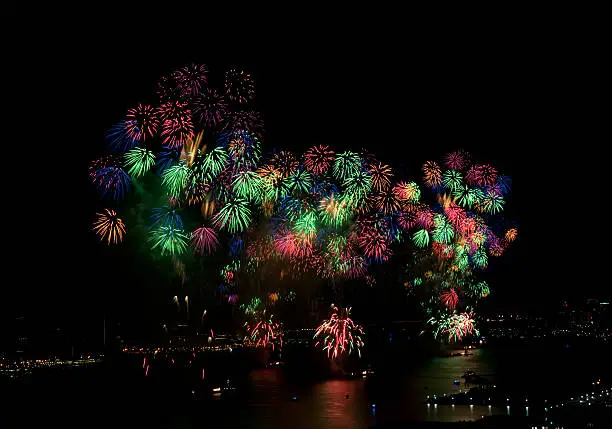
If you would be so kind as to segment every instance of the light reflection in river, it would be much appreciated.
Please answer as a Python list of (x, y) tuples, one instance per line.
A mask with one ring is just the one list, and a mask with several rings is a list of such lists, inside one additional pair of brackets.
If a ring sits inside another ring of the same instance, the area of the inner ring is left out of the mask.
[(256, 421), (264, 422), (269, 427), (274, 427), (292, 421), (291, 429), (311, 427), (342, 428), (368, 428), (375, 424), (405, 420), (456, 421), (477, 420), (484, 416), (504, 414), (507, 410), (498, 407), (436, 404), (429, 407), (423, 402), (428, 395), (452, 394), (466, 388), (454, 386), (453, 380), (459, 379), (468, 368), (480, 374), (490, 374), (493, 370), (480, 359), (481, 350), (474, 350), (472, 355), (449, 358), (434, 358), (412, 374), (399, 377), (383, 393), (375, 398), (369, 396), (363, 379), (345, 380), (328, 380), (302, 386), (296, 385), (285, 379), (283, 368), (256, 370), (251, 375), (252, 398), (258, 398), (249, 402)]

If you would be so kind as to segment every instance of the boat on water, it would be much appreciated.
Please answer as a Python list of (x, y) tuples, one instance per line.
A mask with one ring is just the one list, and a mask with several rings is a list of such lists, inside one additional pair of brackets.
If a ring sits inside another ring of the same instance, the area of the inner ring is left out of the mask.
[(467, 378), (465, 379), (471, 378), (477, 376), (477, 374), (473, 371), (469, 369), (467, 369), (462, 377), (463, 378)]
[(461, 377), (465, 379), (465, 384), (473, 384), (484, 385), (491, 384), (489, 380), (485, 377), (480, 375), (469, 369), (467, 370), (466, 370), (463, 376)]

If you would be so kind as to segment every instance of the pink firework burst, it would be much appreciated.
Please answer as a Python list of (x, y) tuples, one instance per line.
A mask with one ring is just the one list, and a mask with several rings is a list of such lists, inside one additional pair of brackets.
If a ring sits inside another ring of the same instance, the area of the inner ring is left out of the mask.
[(470, 158), (469, 153), (462, 150), (457, 150), (459, 151), (452, 152), (446, 155), (445, 160), (445, 164), (447, 168), (455, 170), (463, 170), (469, 166), (470, 162)]
[(444, 207), (444, 211), (446, 216), (449, 220), (453, 226), (453, 227), (457, 229), (465, 219), (466, 215), (465, 211), (459, 206), (455, 202), (451, 202)]
[(216, 231), (212, 228), (202, 226), (191, 233), (190, 242), (193, 248), (195, 253), (202, 255), (207, 254), (211, 254), (216, 249), (219, 244), (218, 236)]
[(383, 262), (387, 260), (391, 254), (391, 252), (387, 238), (385, 234), (373, 227), (371, 228), (364, 228), (364, 231), (360, 235), (359, 240), (359, 244), (367, 258), (372, 258), (378, 261)]
[(289, 263), (292, 268), (292, 274), (296, 274), (292, 277), (296, 278), (300, 275), (305, 273), (316, 269), (316, 258), (312, 257), (313, 253), (312, 253), (307, 257), (299, 257), (293, 256), (289, 258)]
[(420, 191), (416, 183), (412, 182), (407, 183), (405, 182), (399, 182), (393, 187), (392, 191), (400, 201), (405, 202), (415, 202), (419, 199), (420, 195)]
[(348, 257), (343, 260), (344, 271), (346, 278), (351, 279), (356, 279), (366, 277), (367, 282), (367, 270), (368, 266), (366, 260), (362, 256), (358, 255), (353, 255)]
[(160, 121), (163, 122), (170, 120), (182, 118), (186, 116), (186, 112), (188, 112), (187, 104), (179, 101), (171, 101), (164, 103), (158, 107), (157, 114)]
[(188, 139), (193, 138), (194, 130), (190, 110), (186, 108), (186, 104), (175, 101), (162, 104), (158, 110), (158, 114), (162, 123), (162, 127), (161, 136), (164, 144), (170, 148), (177, 148), (183, 145)]
[(158, 111), (162, 124), (161, 136), (164, 144), (170, 148), (177, 148), (182, 146), (188, 139), (192, 139), (194, 134), (193, 124), (191, 118), (191, 112), (186, 108), (186, 104), (178, 102), (170, 102), (161, 105)]
[(418, 206), (412, 204), (404, 206), (403, 210), (398, 213), (398, 223), (400, 227), (406, 230), (412, 228), (417, 224), (418, 218)]
[(475, 219), (471, 217), (465, 217), (460, 224), (458, 229), (459, 229), (460, 234), (464, 236), (468, 236), (472, 234), (476, 231), (477, 225), (477, 223)]
[(327, 145), (318, 145), (310, 148), (304, 153), (304, 167), (315, 174), (321, 175), (325, 173), (333, 163), (335, 154)]
[(135, 142), (145, 141), (147, 137), (151, 137), (156, 134), (159, 126), (156, 109), (149, 105), (139, 104), (137, 107), (128, 109), (126, 124), (126, 133), (129, 138)]
[(332, 304), (332, 315), (328, 320), (324, 320), (319, 326), (314, 334), (314, 338), (317, 339), (315, 346), (320, 347), (327, 352), (328, 358), (337, 358), (344, 355), (351, 354), (355, 349), (360, 356), (360, 350), (364, 343), (362, 337), (364, 334), (363, 328), (355, 323), (350, 317), (351, 307), (341, 310), (336, 306)]
[(157, 84), (156, 91), (162, 103), (165, 103), (171, 101), (182, 101), (181, 92), (173, 73), (169, 76), (163, 76)]
[(255, 135), (260, 138), (262, 137), (263, 133), (264, 124), (259, 113), (255, 111), (240, 111), (236, 112), (233, 112), (226, 114), (225, 121), (223, 128), (224, 131), (247, 131)]
[(183, 99), (190, 99), (198, 96), (207, 83), (208, 67), (203, 64), (196, 65), (195, 63), (175, 71), (172, 75), (173, 78), (176, 83), (177, 91)]
[(477, 333), (475, 328), (474, 313), (470, 311), (471, 312), (467, 312), (461, 313), (455, 317), (454, 317), (450, 327), (448, 328), (447, 333), (449, 334), (449, 338), (453, 337), (459, 340), (464, 337), (475, 332)]
[(205, 89), (194, 101), (193, 112), (197, 119), (208, 128), (214, 128), (222, 122), (227, 114), (228, 110), (228, 106), (224, 97), (218, 94), (216, 90), (212, 89)]
[(313, 251), (312, 244), (308, 237), (290, 232), (289, 233), (280, 235), (275, 239), (276, 250), (285, 258), (309, 258)]
[[(495, 168), (488, 164), (480, 165), (480, 186), (486, 186), (493, 187), (498, 177), (498, 172)], [(501, 196), (501, 191), (500, 194)]]
[(168, 120), (163, 123), (161, 135), (162, 136), (163, 144), (172, 149), (181, 147), (184, 143), (193, 138), (193, 124), (189, 116), (178, 120)]
[(482, 165), (478, 164), (470, 167), (467, 172), (465, 178), (468, 184), (472, 186), (490, 186), (494, 185), (497, 179), (498, 174), (497, 170), (493, 167), (486, 164)]
[(241, 104), (246, 103), (255, 97), (255, 84), (253, 79), (250, 74), (242, 70), (230, 69), (225, 73), (225, 86), (226, 94), (230, 100), (235, 101)]
[(420, 208), (417, 215), (417, 222), (422, 228), (430, 230), (434, 225), (434, 214), (428, 206), (423, 205)]
[(269, 346), (274, 350), (275, 348), (275, 343), (278, 341), (280, 347), (282, 348), (282, 334), (281, 325), (275, 321), (273, 315), (264, 310), (261, 314), (256, 314), (256, 321), (251, 324), (245, 324), (248, 334), (246, 338), (247, 343), (252, 346), (265, 348)]

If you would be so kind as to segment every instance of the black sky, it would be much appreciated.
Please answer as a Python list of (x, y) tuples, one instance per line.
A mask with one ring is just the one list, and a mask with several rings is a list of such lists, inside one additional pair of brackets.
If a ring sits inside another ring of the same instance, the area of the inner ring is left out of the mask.
[[(84, 318), (102, 313), (107, 303), (134, 295), (118, 274), (131, 271), (129, 260), (118, 270), (111, 268), (89, 232), (94, 195), (88, 187), (86, 171), (89, 161), (102, 151), (104, 131), (123, 116), (127, 108), (139, 102), (153, 100), (155, 81), (170, 70), (190, 62), (209, 64), (213, 86), (221, 86), (221, 77), (229, 65), (245, 68), (255, 76), (257, 84), (256, 108), (263, 114), (266, 131), (264, 149), (283, 148), (299, 151), (315, 143), (328, 143), (338, 148), (369, 149), (384, 161), (418, 179), (420, 164), (459, 147), (471, 151), (476, 159), (493, 164), (513, 178), (513, 192), (508, 201), (508, 213), (519, 225), (520, 239), (504, 261), (493, 267), (497, 303), (514, 308), (553, 306), (566, 297), (609, 296), (605, 248), (609, 230), (607, 172), (609, 133), (600, 132), (609, 120), (597, 111), (609, 98), (608, 77), (598, 44), (537, 30), (532, 33), (505, 31), (474, 34), (464, 40), (459, 34), (442, 37), (434, 33), (414, 38), (399, 34), (374, 36), (360, 32), (305, 44), (268, 45), (242, 38), (243, 45), (232, 49), (224, 34), (196, 37), (184, 44), (185, 34), (174, 38), (158, 30), (150, 40), (146, 32), (125, 40), (104, 32), (83, 33), (83, 29), (58, 36), (42, 35), (10, 50), (8, 129), (4, 167), (12, 173), (5, 183), (5, 225), (9, 231), (8, 253), (5, 312)], [(141, 292), (147, 285), (135, 285)]]

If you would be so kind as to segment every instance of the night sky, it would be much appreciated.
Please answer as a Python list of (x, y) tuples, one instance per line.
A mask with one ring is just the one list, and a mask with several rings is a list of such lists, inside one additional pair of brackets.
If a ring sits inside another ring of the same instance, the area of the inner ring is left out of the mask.
[(29, 314), (45, 319), (87, 324), (115, 308), (133, 308), (136, 315), (149, 305), (146, 290), (164, 285), (139, 282), (138, 267), (130, 260), (118, 260), (90, 233), (97, 198), (88, 185), (87, 166), (103, 150), (103, 132), (124, 116), (126, 109), (140, 102), (155, 101), (154, 87), (159, 76), (190, 62), (209, 64), (211, 85), (221, 88), (223, 74), (230, 64), (252, 72), (257, 82), (256, 110), (261, 112), (265, 121), (264, 153), (276, 147), (299, 152), (313, 144), (329, 144), (336, 148), (368, 149), (403, 175), (421, 182), (421, 163), (439, 158), (451, 149), (464, 148), (480, 161), (491, 163), (513, 179), (513, 191), (507, 202), (506, 216), (519, 224), (519, 239), (499, 262), (491, 265), (492, 304), (502, 309), (557, 308), (561, 299), (610, 298), (610, 290), (602, 275), (607, 269), (606, 252), (609, 228), (606, 150), (610, 133), (600, 134), (602, 115), (591, 113), (603, 97), (600, 86), (604, 72), (596, 49), (568, 43), (550, 44), (546, 38), (483, 37), (464, 42), (453, 40), (410, 41), (383, 38), (367, 44), (345, 37), (335, 42), (275, 50), (251, 49), (246, 57), (228, 47), (223, 58), (218, 43), (214, 52), (203, 43), (157, 45), (157, 41), (138, 39), (132, 45), (109, 39), (79, 46), (76, 35), (36, 40), (35, 45), (9, 51), (14, 58), (7, 82), (10, 101), (4, 147), (10, 146), (10, 156), (4, 153), (3, 166), (12, 173), (4, 182), (8, 262), (5, 267), (3, 315)]

